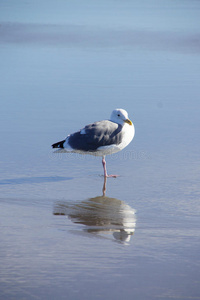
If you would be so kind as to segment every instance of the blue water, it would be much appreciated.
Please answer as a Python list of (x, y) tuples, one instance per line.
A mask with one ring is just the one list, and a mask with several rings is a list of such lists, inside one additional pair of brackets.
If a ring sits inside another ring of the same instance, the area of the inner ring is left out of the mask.
[[(0, 242), (0, 299), (7, 299), (153, 299), (200, 299), (200, 257), (199, 252), (200, 224), (199, 183), (200, 177), (199, 141), (200, 82), (200, 32), (199, 17), (200, 3), (196, 1), (87, 1), (11, 1), (0, 2), (0, 99), (1, 107), (0, 128), (1, 136), (0, 159), (0, 219), (1, 225)], [(91, 122), (109, 118), (113, 109), (118, 107), (126, 109), (135, 126), (136, 134), (132, 143), (124, 150), (107, 158), (108, 173), (120, 174), (118, 178), (108, 178), (106, 185), (106, 196), (102, 197), (104, 181), (101, 158), (89, 156), (53, 154), (50, 145)]]

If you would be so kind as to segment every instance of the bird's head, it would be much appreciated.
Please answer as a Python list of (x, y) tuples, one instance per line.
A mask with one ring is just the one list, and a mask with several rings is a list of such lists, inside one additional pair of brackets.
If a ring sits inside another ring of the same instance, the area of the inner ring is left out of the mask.
[(114, 109), (112, 113), (110, 119), (112, 121), (123, 126), (126, 123), (132, 126), (133, 125), (131, 120), (128, 117), (128, 112), (123, 109)]

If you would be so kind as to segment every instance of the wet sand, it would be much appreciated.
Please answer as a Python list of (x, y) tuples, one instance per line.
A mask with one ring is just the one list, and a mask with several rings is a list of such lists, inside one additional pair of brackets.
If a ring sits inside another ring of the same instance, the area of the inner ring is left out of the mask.
[[(200, 122), (199, 81), (200, 75), (199, 52), (199, 3), (188, 1), (164, 2), (112, 1), (99, 3), (88, 1), (86, 6), (78, 0), (74, 2), (36, 2), (34, 6), (29, 0), (20, 9), (13, 0), (1, 7), (0, 42), (1, 66), (0, 70), (1, 82), (0, 97), (1, 101), (0, 194), (1, 241), (0, 246), (0, 299), (6, 299), (143, 299), (200, 299), (199, 242), (200, 213), (199, 196), (199, 132)], [(136, 128), (136, 134), (132, 143), (124, 150), (107, 158), (108, 172), (119, 174), (118, 178), (109, 178), (104, 182), (101, 158), (89, 156), (53, 154), (50, 145), (69, 134), (94, 121), (109, 118), (111, 111), (118, 107), (126, 109)]]

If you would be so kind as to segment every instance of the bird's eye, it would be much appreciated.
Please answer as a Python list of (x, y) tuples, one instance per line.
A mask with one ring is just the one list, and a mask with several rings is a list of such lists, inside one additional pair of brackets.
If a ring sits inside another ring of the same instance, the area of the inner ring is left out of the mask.
[(119, 117), (120, 117), (120, 114), (116, 115)]

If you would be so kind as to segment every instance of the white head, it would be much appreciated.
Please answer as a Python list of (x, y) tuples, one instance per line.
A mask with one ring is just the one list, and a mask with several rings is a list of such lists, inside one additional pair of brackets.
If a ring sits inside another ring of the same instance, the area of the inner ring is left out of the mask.
[(132, 125), (132, 123), (130, 119), (128, 119), (128, 113), (123, 109), (114, 109), (112, 113), (110, 119), (111, 121), (121, 125), (123, 126), (126, 123), (130, 125)]

